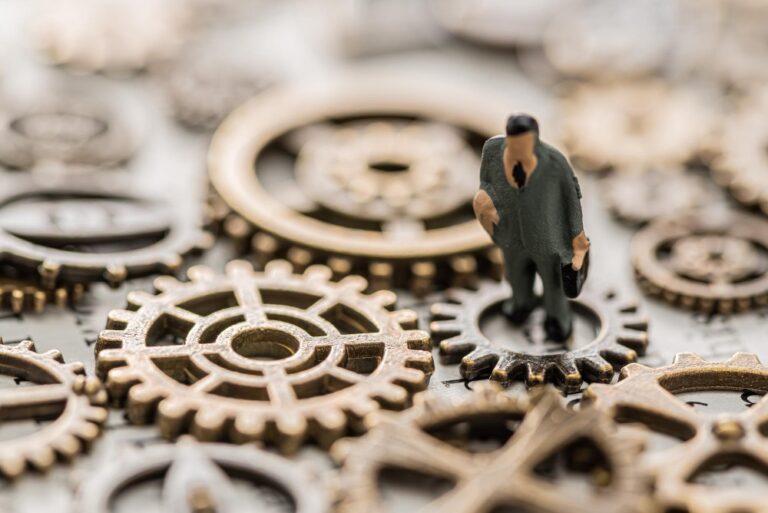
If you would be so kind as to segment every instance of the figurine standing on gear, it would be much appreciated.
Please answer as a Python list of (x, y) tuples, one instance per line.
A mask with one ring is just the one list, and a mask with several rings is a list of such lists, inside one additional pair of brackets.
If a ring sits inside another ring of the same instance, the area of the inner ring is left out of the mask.
[(572, 313), (568, 297), (576, 297), (586, 276), (590, 243), (583, 230), (580, 188), (572, 168), (563, 154), (553, 147), (539, 140), (538, 122), (529, 115), (519, 114), (508, 117), (505, 136), (496, 136), (486, 142), (483, 149), (480, 173), (480, 189), (475, 196), (473, 204), (476, 217), (503, 252), (507, 279), (513, 290), (513, 296), (503, 304), (503, 312), (513, 323), (522, 324), (538, 304), (534, 289), (535, 274), (540, 274), (544, 290), (543, 301), (547, 316), (544, 326), (548, 339), (563, 342), (572, 334)]

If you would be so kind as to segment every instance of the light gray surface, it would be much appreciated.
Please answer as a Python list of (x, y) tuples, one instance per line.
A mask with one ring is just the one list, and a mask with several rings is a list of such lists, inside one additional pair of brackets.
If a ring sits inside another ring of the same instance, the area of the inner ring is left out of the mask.
[[(0, 1), (0, 60), (3, 90), (10, 93), (59, 84), (83, 86), (118, 103), (143, 142), (137, 157), (130, 164), (130, 173), (119, 183), (133, 191), (162, 195), (173, 208), (187, 213), (191, 222), (197, 218), (204, 193), (204, 158), (207, 136), (182, 129), (167, 114), (167, 104), (149, 75), (123, 80), (101, 77), (70, 77), (63, 71), (47, 68), (29, 47), (22, 19), (24, 2)], [(293, 15), (294, 2), (277, 2), (281, 5), (264, 8), (230, 35), (232, 52), (246, 53), (256, 47), (259, 54), (280, 55), (278, 64), (287, 80), (319, 77), (343, 67), (358, 66), (400, 74), (417, 74), (463, 81), (480, 91), (491, 90), (508, 99), (507, 111), (526, 110), (538, 114), (545, 139), (548, 128), (556, 124), (551, 97), (519, 74), (506, 53), (485, 53), (455, 44), (441, 51), (429, 50), (380, 57), (365, 63), (344, 63), (320, 47), (302, 29), (307, 21)], [(753, 351), (768, 362), (768, 349), (764, 343), (765, 311), (731, 317), (693, 315), (642, 298), (633, 280), (627, 251), (632, 231), (612, 220), (602, 204), (594, 177), (583, 177), (585, 227), (593, 242), (591, 287), (612, 287), (642, 300), (645, 313), (651, 318), (649, 355), (641, 361), (655, 366), (669, 362), (677, 351), (692, 351), (712, 359), (723, 359), (738, 351)], [(13, 484), (0, 483), (0, 511), (18, 513), (70, 513), (74, 486), (105, 463), (114, 463), (121, 455), (160, 441), (154, 427), (129, 427), (119, 411), (112, 412), (104, 435), (96, 443), (90, 455), (77, 459), (74, 465), (59, 465), (46, 476), (30, 474)], [(126, 292), (137, 288), (150, 289), (150, 280), (137, 280), (112, 291), (103, 285), (94, 286), (88, 298), (74, 310), (47, 309), (43, 315), (0, 316), (0, 335), (7, 341), (31, 337), (40, 350), (60, 349), (68, 361), (84, 361), (89, 372), (93, 371), (92, 345), (110, 309), (123, 306)], [(459, 378), (457, 367), (441, 365), (436, 354), (437, 368), (429, 387), (440, 393), (463, 393), (467, 388)], [(222, 242), (201, 260), (219, 269), (232, 254), (228, 243)], [(297, 459), (304, 464), (323, 469), (329, 462), (315, 449), (307, 449)], [(129, 502), (131, 511), (152, 511), (152, 493), (145, 492)], [(723, 400), (723, 410), (742, 404), (737, 393)], [(426, 312), (426, 304), (404, 297), (402, 303)]]

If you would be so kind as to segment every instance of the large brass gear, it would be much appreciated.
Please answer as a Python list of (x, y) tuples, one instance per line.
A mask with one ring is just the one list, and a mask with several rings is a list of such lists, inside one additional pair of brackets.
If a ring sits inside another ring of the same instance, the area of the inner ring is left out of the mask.
[[(282, 254), (299, 269), (311, 263), (326, 263), (338, 277), (357, 272), (370, 277), (373, 288), (389, 288), (393, 285), (408, 285), (419, 294), (436, 281), (472, 282), (479, 270), (500, 274), (501, 258), (472, 214), (471, 198), (447, 217), (397, 219), (391, 223), (381, 223), (322, 208), (308, 211), (304, 203), (291, 205), (296, 199), (295, 188), (287, 187), (282, 199), (259, 175), (280, 168), (273, 181), (286, 183), (294, 173), (291, 165), (286, 165), (286, 153), (291, 154), (291, 135), (312, 125), (376, 119), (445, 123), (465, 133), (466, 140), (474, 142), (477, 153), (483, 140), (495, 134), (506, 113), (499, 110), (501, 104), (466, 91), (445, 90), (444, 85), (371, 77), (348, 77), (328, 83), (272, 89), (251, 100), (233, 112), (222, 124), (214, 136), (209, 152), (209, 176), (215, 190), (234, 212), (224, 225), (227, 232), (237, 240), (250, 241), (250, 247), (265, 261)], [(477, 169), (466, 169), (475, 177)]]
[(742, 487), (732, 489), (706, 486), (693, 481), (697, 473), (711, 464), (739, 461), (755, 464), (763, 469), (768, 468), (768, 443), (762, 431), (768, 411), (768, 395), (742, 413), (711, 416), (696, 413), (693, 408), (674, 396), (680, 393), (698, 391), (768, 392), (768, 370), (754, 354), (737, 353), (726, 362), (707, 362), (693, 353), (679, 353), (669, 367), (651, 368), (634, 363), (622, 369), (621, 380), (615, 385), (591, 385), (584, 394), (583, 403), (625, 422), (637, 421), (682, 438), (685, 442), (657, 453), (649, 453), (644, 464), (656, 477), (656, 496), (666, 508), (681, 508), (695, 513), (756, 512), (765, 511), (765, 497), (762, 490), (751, 491)]
[(0, 193), (0, 262), (35, 273), (37, 279), (45, 289), (55, 289), (65, 284), (101, 281), (117, 286), (129, 278), (160, 272), (164, 273), (175, 272), (182, 264), (184, 255), (209, 248), (214, 242), (213, 236), (192, 220), (170, 213), (167, 206), (159, 200), (120, 194), (93, 185), (77, 184), (73, 186), (38, 183), (37, 177), (24, 175), (12, 178)]
[(26, 420), (49, 420), (51, 421), (28, 435), (0, 440), (0, 475), (9, 478), (16, 478), (30, 467), (42, 471), (51, 467), (58, 458), (71, 459), (85, 448), (100, 434), (100, 427), (107, 419), (106, 394), (98, 379), (91, 377), (86, 377), (82, 363), (65, 364), (61, 354), (56, 350), (43, 353), (37, 353), (32, 342), (27, 340), (14, 345), (3, 345), (0, 339), (0, 374), (29, 381), (34, 385), (1, 390), (0, 399), (0, 425), (3, 421)]
[[(367, 419), (371, 430), (359, 440), (341, 440), (332, 447), (332, 455), (343, 464), (340, 481), (342, 492), (340, 513), (379, 513), (388, 511), (377, 489), (380, 472), (386, 469), (407, 470), (446, 479), (456, 484), (452, 489), (421, 509), (419, 513), (447, 511), (462, 513), (488, 513), (498, 507), (516, 507), (525, 512), (550, 513), (567, 511), (580, 512), (650, 511), (643, 496), (644, 483), (634, 462), (641, 446), (638, 440), (618, 437), (613, 422), (595, 410), (579, 412), (567, 409), (558, 395), (550, 390), (541, 393), (534, 407), (525, 395), (506, 395), (496, 384), (479, 384), (470, 395), (448, 397), (426, 392), (417, 396), (415, 407), (399, 415), (376, 414)], [(605, 465), (592, 470), (593, 484), (601, 491), (581, 496), (536, 475), (533, 469), (576, 441), (592, 443), (605, 459)], [(488, 426), (522, 420), (510, 439), (496, 451), (473, 453), (434, 436), (434, 431), (462, 423), (475, 422)]]
[(350, 276), (337, 283), (329, 281), (332, 272), (324, 266), (311, 266), (301, 275), (292, 274), (289, 262), (272, 261), (263, 273), (256, 273), (248, 262), (232, 261), (223, 276), (201, 266), (189, 270), (190, 283), (183, 283), (167, 276), (154, 282), (160, 294), (130, 293), (128, 309), (111, 311), (107, 329), (100, 334), (96, 347), (98, 375), (104, 377), (111, 397), (119, 403), (126, 402), (130, 420), (142, 424), (156, 416), (163, 435), (172, 438), (188, 430), (202, 440), (229, 439), (239, 443), (262, 438), (277, 443), (282, 451), (291, 452), (309, 437), (326, 446), (357, 424), (365, 414), (383, 405), (396, 408), (406, 406), (410, 392), (425, 387), (433, 367), (428, 333), (416, 330), (416, 313), (405, 310), (389, 312), (397, 297), (387, 290), (369, 296), (362, 293), (367, 284), (363, 278)]
[[(138, 482), (145, 482), (148, 476), (157, 476), (163, 482), (159, 505), (165, 512), (201, 512), (232, 513), (243, 510), (244, 505), (237, 500), (234, 478), (275, 491), (278, 498), (285, 498), (285, 508), (296, 513), (329, 513), (332, 501), (331, 494), (320, 478), (301, 465), (252, 446), (241, 447), (225, 444), (195, 443), (193, 439), (185, 438), (174, 444), (154, 445), (128, 457), (109, 462), (86, 479), (78, 490), (77, 511), (84, 513), (108, 513), (115, 510), (112, 505), (118, 497)], [(250, 506), (252, 511), (263, 511), (256, 505)]]
[(574, 162), (583, 169), (597, 171), (633, 166), (650, 167), (682, 164), (694, 159), (702, 148), (702, 142), (709, 134), (712, 124), (712, 116), (696, 93), (661, 82), (660, 81), (623, 82), (606, 85), (586, 84), (572, 86), (563, 95), (562, 115), (564, 119), (563, 138)]
[(768, 304), (768, 221), (758, 217), (736, 213), (723, 216), (689, 216), (661, 219), (640, 230), (632, 240), (632, 259), (638, 281), (643, 290), (672, 304), (698, 311), (728, 313), (756, 308)]
[(448, 302), (434, 304), (431, 309), (433, 320), (430, 325), (431, 333), (439, 345), (441, 353), (450, 359), (461, 358), (460, 373), (467, 379), (489, 374), (491, 379), (502, 383), (522, 379), (530, 386), (548, 382), (561, 386), (568, 392), (577, 392), (584, 381), (609, 382), (614, 374), (614, 369), (635, 361), (638, 354), (643, 354), (648, 343), (648, 321), (640, 315), (636, 304), (623, 301), (612, 293), (599, 294), (586, 290), (572, 303), (576, 311), (584, 311), (587, 316), (597, 319), (599, 328), (593, 339), (587, 344), (572, 348), (565, 347), (559, 352), (538, 351), (534, 353), (518, 352), (485, 335), (480, 324), (484, 315), (511, 296), (509, 284), (484, 281), (477, 291), (458, 289), (448, 290)]
[(712, 174), (716, 181), (728, 189), (737, 201), (751, 207), (758, 206), (763, 212), (768, 213), (768, 153), (764, 150), (768, 144), (768, 125), (764, 113), (768, 107), (768, 88), (753, 88), (740, 103), (733, 113), (724, 120), (716, 150), (719, 154), (712, 163)]

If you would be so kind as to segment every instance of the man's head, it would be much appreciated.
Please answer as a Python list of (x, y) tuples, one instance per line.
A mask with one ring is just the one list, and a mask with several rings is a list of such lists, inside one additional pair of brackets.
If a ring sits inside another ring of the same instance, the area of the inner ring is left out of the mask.
[(506, 126), (506, 147), (509, 154), (514, 160), (523, 161), (529, 160), (533, 155), (534, 150), (539, 134), (539, 128), (536, 119), (529, 115), (525, 114), (516, 114), (509, 116)]

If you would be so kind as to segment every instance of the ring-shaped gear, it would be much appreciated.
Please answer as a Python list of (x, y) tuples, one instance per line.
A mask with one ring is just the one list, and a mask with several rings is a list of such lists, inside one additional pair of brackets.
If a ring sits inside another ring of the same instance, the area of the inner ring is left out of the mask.
[(43, 312), (47, 304), (51, 304), (60, 308), (69, 305), (78, 303), (84, 295), (86, 290), (85, 286), (81, 284), (59, 286), (53, 289), (46, 289), (31, 281), (0, 277), (0, 310), (5, 309), (15, 314), (19, 314), (26, 311)]
[[(470, 91), (445, 89), (444, 82), (440, 85), (379, 77), (348, 77), (334, 81), (306, 86), (297, 85), (269, 90), (242, 105), (225, 120), (214, 135), (208, 155), (209, 178), (216, 192), (234, 212), (224, 225), (230, 236), (247, 244), (264, 261), (283, 255), (300, 270), (311, 263), (327, 263), (337, 278), (352, 273), (370, 276), (372, 288), (390, 288), (395, 285), (406, 285), (419, 294), (436, 282), (454, 281), (457, 286), (471, 283), (479, 271), (499, 276), (502, 265), (499, 253), (471, 214), (470, 201), (452, 217), (433, 219), (401, 219), (392, 223), (372, 223), (363, 219), (332, 216), (322, 209), (305, 212), (271, 192), (259, 175), (269, 169), (269, 163), (262, 163), (269, 149), (277, 145), (286, 150), (285, 141), (298, 130), (322, 123), (381, 118), (440, 122), (467, 132), (467, 138), (479, 143), (496, 133), (505, 114), (491, 98), (480, 98)], [(276, 151), (272, 156), (285, 163), (285, 151)], [(285, 181), (294, 170), (288, 169), (278, 178)], [(436, 88), (444, 92), (434, 95)]]
[(145, 481), (148, 476), (156, 476), (163, 481), (160, 498), (163, 512), (209, 511), (219, 513), (231, 513), (242, 511), (243, 505), (237, 501), (233, 477), (273, 490), (284, 496), (294, 513), (329, 513), (332, 497), (320, 479), (304, 466), (252, 446), (234, 446), (225, 444), (197, 443), (186, 437), (175, 444), (156, 445), (108, 463), (89, 476), (78, 490), (77, 511), (84, 513), (107, 513), (114, 511), (113, 502), (136, 483)]
[(654, 368), (633, 364), (623, 368), (619, 383), (612, 385), (592, 385), (585, 391), (583, 403), (591, 409), (597, 409), (625, 422), (637, 421), (683, 438), (685, 442), (660, 452), (649, 453), (644, 464), (656, 479), (656, 496), (663, 506), (700, 513), (765, 512), (765, 496), (763, 490), (751, 491), (742, 487), (711, 487), (693, 482), (698, 472), (706, 469), (709, 464), (723, 463), (726, 458), (753, 463), (763, 470), (768, 469), (768, 446), (764, 432), (768, 418), (768, 394), (743, 412), (710, 416), (698, 413), (689, 405), (677, 398), (675, 394), (699, 391), (768, 392), (768, 370), (753, 353), (736, 353), (727, 362), (707, 362), (694, 353), (679, 353), (670, 366)]
[(752, 207), (757, 206), (768, 215), (768, 153), (765, 149), (768, 145), (768, 122), (763, 114), (768, 108), (768, 88), (752, 90), (733, 113), (724, 121), (716, 150), (719, 154), (712, 163), (712, 173), (715, 181), (728, 189), (736, 200), (743, 204)]
[[(634, 462), (643, 444), (634, 437), (619, 437), (610, 418), (594, 410), (576, 412), (566, 408), (558, 394), (551, 390), (541, 391), (533, 406), (526, 395), (505, 394), (497, 384), (485, 383), (476, 386), (470, 395), (448, 397), (426, 392), (416, 396), (414, 407), (399, 415), (375, 414), (368, 417), (369, 432), (361, 438), (340, 440), (332, 448), (332, 455), (343, 465), (340, 476), (342, 496), (339, 511), (343, 513), (381, 513), (389, 510), (378, 492), (378, 481), (382, 470), (390, 469), (414, 471), (420, 474), (439, 477), (453, 482), (455, 487), (418, 511), (424, 513), (447, 511), (462, 513), (488, 513), (496, 507), (510, 506), (537, 513), (582, 512), (649, 511), (647, 501), (643, 496), (644, 481)], [(599, 492), (582, 497), (536, 475), (535, 468), (573, 443), (590, 441), (605, 458), (610, 484), (601, 488)], [(484, 424), (521, 421), (510, 439), (495, 451), (475, 453), (437, 438), (432, 432), (453, 425), (475, 421)]]
[(36, 352), (33, 343), (27, 340), (14, 345), (3, 345), (0, 339), (0, 369), (3, 375), (30, 381), (33, 385), (1, 390), (0, 396), (0, 422), (18, 420), (51, 420), (31, 434), (0, 440), (0, 475), (9, 478), (16, 478), (29, 468), (43, 471), (53, 466), (57, 458), (69, 460), (82, 451), (100, 434), (101, 428), (107, 417), (106, 394), (98, 379), (85, 376), (84, 367), (81, 363), (64, 364), (61, 353), (54, 350), (43, 353)]
[[(41, 185), (32, 177), (17, 177), (0, 192), (0, 262), (35, 272), (43, 288), (54, 289), (65, 283), (86, 283), (103, 280), (115, 287), (127, 279), (155, 273), (172, 273), (179, 269), (185, 255), (210, 248), (214, 241), (213, 235), (199, 227), (194, 221), (169, 213), (166, 205), (155, 199), (132, 196), (82, 184), (73, 187), (65, 186)], [(106, 250), (87, 249), (102, 244)]]
[(635, 234), (631, 246), (632, 260), (639, 286), (647, 293), (684, 308), (705, 312), (731, 313), (768, 305), (768, 221), (759, 217), (735, 213), (723, 217), (689, 216), (656, 220)]
[(573, 308), (598, 321), (599, 328), (593, 339), (587, 344), (552, 353), (536, 354), (515, 351), (495, 339), (491, 339), (482, 332), (481, 321), (486, 313), (510, 297), (511, 289), (506, 282), (499, 283), (484, 281), (476, 291), (458, 289), (448, 290), (448, 302), (434, 304), (431, 309), (432, 319), (430, 329), (433, 337), (439, 344), (441, 354), (450, 359), (461, 359), (460, 371), (463, 378), (470, 379), (490, 374), (490, 379), (503, 383), (523, 379), (529, 386), (552, 383), (562, 387), (567, 393), (577, 392), (584, 381), (610, 382), (616, 369), (635, 361), (638, 354), (643, 354), (648, 343), (648, 321), (640, 315), (636, 303), (624, 302), (611, 291), (601, 294), (585, 289), (578, 299), (572, 300)]
[(562, 101), (563, 131), (562, 136), (573, 160), (581, 169), (598, 171), (633, 166), (651, 167), (680, 165), (692, 160), (702, 148), (702, 141), (708, 136), (712, 123), (711, 113), (705, 108), (697, 93), (656, 81), (641, 81), (629, 83), (574, 85), (564, 92)]
[(128, 129), (116, 115), (100, 105), (67, 95), (59, 98), (18, 103), (6, 100), (0, 112), (0, 164), (10, 168), (29, 169), (54, 164), (76, 169), (102, 169), (116, 166), (128, 160), (134, 151), (134, 145)]
[(386, 222), (398, 222), (399, 218), (426, 219), (440, 216), (460, 208), (473, 198), (477, 185), (477, 176), (467, 170), (480, 168), (479, 157), (455, 129), (439, 123), (411, 122), (396, 122), (385, 119), (315, 128), (301, 148), (296, 161), (296, 179), (300, 188), (309, 198), (330, 210), (365, 219)]
[(707, 200), (711, 198), (709, 183), (705, 178), (685, 171), (679, 168), (663, 169), (654, 168), (650, 169), (631, 168), (615, 170), (601, 181), (603, 196), (610, 211), (618, 219), (632, 226), (640, 226), (659, 218), (687, 214), (707, 204)]
[[(232, 261), (223, 276), (201, 266), (189, 270), (190, 282), (181, 283), (171, 277), (157, 279), (158, 295), (135, 292), (129, 295), (129, 310), (114, 310), (96, 345), (98, 374), (104, 377), (111, 397), (119, 402), (127, 401), (129, 419), (143, 424), (156, 415), (162, 433), (170, 439), (186, 431), (205, 441), (228, 439), (239, 442), (261, 439), (275, 442), (283, 452), (295, 451), (307, 437), (326, 447), (350, 428), (354, 429), (365, 414), (382, 406), (401, 408), (407, 405), (411, 392), (425, 387), (433, 367), (428, 334), (415, 329), (416, 315), (410, 310), (389, 311), (397, 299), (393, 292), (381, 291), (369, 296), (362, 293), (367, 284), (362, 277), (351, 276), (333, 283), (328, 267), (310, 266), (302, 275), (292, 274), (289, 262), (272, 261), (263, 273), (256, 273), (248, 262)], [(164, 342), (170, 338), (181, 343)]]

